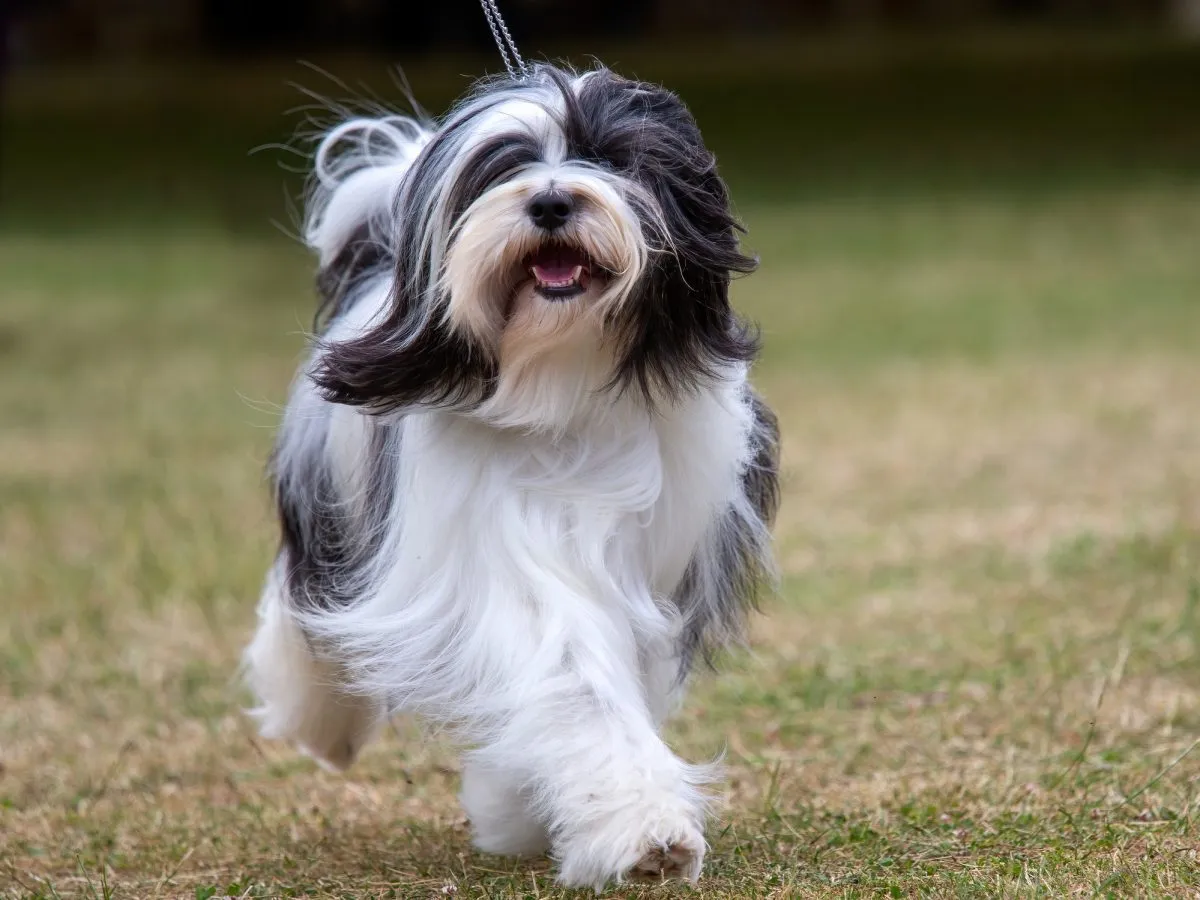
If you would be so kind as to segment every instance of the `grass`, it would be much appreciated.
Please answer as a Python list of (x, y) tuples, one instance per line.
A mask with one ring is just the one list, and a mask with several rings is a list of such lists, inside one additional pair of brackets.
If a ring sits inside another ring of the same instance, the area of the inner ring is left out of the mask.
[[(1200, 56), (1179, 49), (1115, 50), (866, 66), (768, 66), (779, 114), (767, 115), (764, 85), (680, 76), (723, 158), (764, 269), (736, 286), (737, 302), (763, 323), (768, 348), (757, 379), (782, 416), (787, 490), (776, 537), (785, 581), (756, 623), (753, 646), (698, 682), (671, 738), (692, 759), (725, 751), (729, 777), (702, 887), (663, 885), (613, 892), (625, 897), (1194, 896), (1200, 889), (1200, 263), (1200, 129), (1194, 116)], [(5, 134), (7, 212), (0, 236), (0, 894), (13, 897), (558, 897), (547, 862), (518, 863), (474, 853), (454, 797), (458, 778), (451, 750), (402, 719), (346, 777), (325, 775), (284, 747), (258, 741), (243, 715), (234, 672), (275, 535), (261, 469), (311, 310), (308, 259), (264, 223), (283, 209), (283, 178), (238, 149), (274, 139), (274, 75), (247, 74), (232, 111), (199, 86), (189, 107), (163, 119), (112, 96), (81, 111), (29, 102), (38, 84), (18, 85)], [(1003, 115), (955, 115), (982, 98), (1002, 98)], [(171, 138), (152, 155), (137, 143), (155, 131)], [(931, 93), (940, 66), (960, 76)]]

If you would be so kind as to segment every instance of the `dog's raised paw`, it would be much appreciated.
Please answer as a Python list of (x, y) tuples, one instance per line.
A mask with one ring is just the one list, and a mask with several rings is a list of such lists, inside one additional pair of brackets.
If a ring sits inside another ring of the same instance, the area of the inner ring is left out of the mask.
[(645, 852), (628, 873), (629, 880), (638, 881), (656, 881), (673, 878), (678, 878), (693, 881), (698, 879), (703, 859), (703, 850), (688, 846), (685, 842), (672, 842), (653, 846)]
[(564, 841), (561, 835), (554, 851), (560, 862), (559, 880), (563, 885), (601, 890), (607, 885), (627, 881), (642, 882), (678, 879), (694, 882), (699, 879), (707, 849), (699, 817), (674, 798), (667, 797), (654, 805), (637, 804), (613, 809), (603, 827), (580, 830)]

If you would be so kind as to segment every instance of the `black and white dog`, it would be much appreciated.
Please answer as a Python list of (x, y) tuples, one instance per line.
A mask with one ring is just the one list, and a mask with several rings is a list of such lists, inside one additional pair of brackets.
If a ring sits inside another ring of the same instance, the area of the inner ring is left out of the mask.
[(705, 785), (712, 771), (679, 760), (659, 735), (695, 660), (737, 636), (757, 587), (772, 571), (768, 528), (777, 506), (778, 435), (775, 418), (746, 381), (758, 341), (728, 303), (730, 278), (755, 266), (740, 250), (725, 185), (690, 113), (673, 93), (599, 69), (580, 74), (542, 64), (523, 79), (484, 81), (438, 125), (402, 116), (350, 119), (326, 134), (318, 150), (305, 238), (319, 256), (322, 330), (290, 397), (273, 460), (283, 544), (259, 606), (259, 628), (245, 655), (263, 734), (293, 741), (328, 767), (345, 768), (391, 711), (413, 710), (451, 729), (467, 746), (461, 795), (479, 849), (506, 854), (553, 853), (565, 884), (594, 886), (638, 875), (698, 877), (704, 854)]

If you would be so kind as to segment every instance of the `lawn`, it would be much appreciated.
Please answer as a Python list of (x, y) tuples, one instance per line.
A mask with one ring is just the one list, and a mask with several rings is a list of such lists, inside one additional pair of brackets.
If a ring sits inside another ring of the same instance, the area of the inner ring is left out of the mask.
[[(735, 286), (738, 305), (762, 323), (767, 350), (756, 379), (782, 418), (786, 475), (777, 542), (784, 580), (756, 623), (750, 648), (697, 680), (671, 741), (694, 760), (724, 753), (728, 776), (701, 887), (668, 884), (613, 891), (628, 897), (1195, 896), (1200, 889), (1200, 51), (1098, 40), (1064, 49), (1042, 44), (874, 55), (768, 46), (753, 69), (630, 51), (633, 70), (672, 82), (694, 106), (727, 173), (763, 269)], [(293, 66), (191, 71), (151, 83), (111, 72), (78, 101), (70, 75), (18, 80), (4, 125), (0, 268), (0, 897), (557, 897), (550, 866), (475, 854), (455, 798), (458, 774), (451, 749), (402, 719), (344, 777), (253, 735), (235, 673), (275, 534), (262, 466), (312, 311), (311, 262), (286, 235), (288, 180), (279, 151), (244, 154), (290, 133), (288, 78), (325, 90), (319, 76)], [(479, 63), (425, 73), (435, 109)]]

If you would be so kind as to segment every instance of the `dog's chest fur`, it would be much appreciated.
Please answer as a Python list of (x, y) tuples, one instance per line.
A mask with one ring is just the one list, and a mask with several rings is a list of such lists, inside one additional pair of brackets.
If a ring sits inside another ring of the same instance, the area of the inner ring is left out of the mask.
[(747, 451), (750, 416), (735, 384), (723, 384), (659, 415), (615, 407), (609, 415), (574, 432), (553, 436), (494, 430), (466, 419), (438, 414), (414, 416), (403, 423), (399, 494), (408, 497), (399, 551), (421, 570), (439, 563), (434, 541), (454, 547), (454, 557), (443, 564), (460, 568), (464, 580), (508, 581), (510, 589), (538, 598), (537, 581), (544, 578), (576, 583), (581, 594), (622, 604), (628, 595), (670, 595), (710, 521), (736, 494)]

